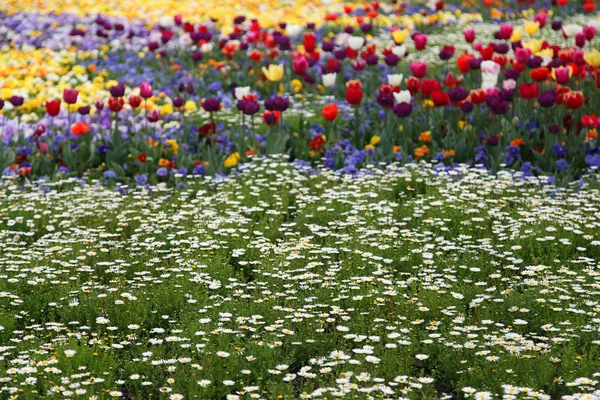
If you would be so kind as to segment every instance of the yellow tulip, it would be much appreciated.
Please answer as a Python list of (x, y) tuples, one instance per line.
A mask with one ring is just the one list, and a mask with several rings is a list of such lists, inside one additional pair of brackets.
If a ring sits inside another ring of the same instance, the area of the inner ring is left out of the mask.
[(166, 104), (161, 107), (161, 113), (162, 115), (171, 114), (173, 113), (173, 106), (170, 104)]
[(224, 166), (227, 167), (233, 167), (237, 165), (240, 159), (240, 155), (239, 152), (235, 152), (228, 156), (224, 162)]
[(179, 146), (176, 140), (174, 139), (169, 139), (165, 141), (171, 146), (171, 149), (174, 154), (177, 154), (178, 152)]
[(370, 143), (373, 147), (374, 146), (380, 143), (381, 138), (380, 137), (380, 136), (375, 135), (371, 137)]
[(402, 44), (407, 38), (409, 33), (410, 32), (406, 29), (402, 30), (396, 30), (392, 32), (392, 37), (395, 43), (398, 44)]
[(302, 81), (295, 79), (291, 81), (293, 92), (296, 94), (300, 92), (303, 87)]
[(519, 28), (515, 28), (513, 31), (511, 36), (510, 39), (511, 42), (516, 42), (521, 40), (523, 35), (523, 31)]
[(584, 60), (591, 66), (596, 67), (600, 67), (600, 53), (597, 49), (593, 49), (593, 50), (584, 54)]
[(269, 81), (274, 82), (280, 81), (283, 77), (284, 73), (284, 65), (282, 64), (278, 65), (270, 64), (268, 68), (262, 67), (262, 71), (265, 76)]
[(528, 42), (523, 42), (522, 44), (524, 48), (528, 48), (529, 49), (535, 54), (542, 50), (543, 42), (542, 40), (537, 40), (533, 39)]
[(199, 110), (198, 109), (196, 102), (191, 100), (187, 100), (184, 106), (185, 111), (191, 112)]
[(538, 32), (539, 30), (540, 25), (539, 22), (535, 21), (536, 22), (530, 21), (525, 21), (524, 27), (527, 34), (531, 36)]

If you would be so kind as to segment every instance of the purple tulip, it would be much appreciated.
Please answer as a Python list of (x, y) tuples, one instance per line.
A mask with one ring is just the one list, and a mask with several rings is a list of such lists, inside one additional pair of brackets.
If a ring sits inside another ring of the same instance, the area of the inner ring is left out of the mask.
[(140, 96), (145, 99), (151, 98), (153, 95), (153, 89), (150, 83), (147, 82), (143, 82), (140, 86)]
[(544, 91), (538, 98), (538, 103), (539, 101), (540, 106), (545, 107), (545, 108), (553, 106), (555, 104), (557, 95), (556, 94), (555, 90), (551, 89), (551, 90)]
[(458, 102), (466, 99), (468, 95), (469, 94), (467, 90), (461, 87), (457, 87), (457, 88), (450, 89), (448, 92), (449, 97), (452, 102)]
[(116, 98), (123, 97), (125, 93), (125, 85), (123, 84), (118, 84), (108, 89), (111, 95), (111, 96)]
[(412, 112), (412, 104), (408, 103), (397, 103), (393, 108), (393, 110), (394, 114), (400, 118), (405, 118), (409, 116)]
[(77, 90), (73, 89), (64, 89), (63, 94), (63, 100), (68, 104), (75, 104), (77, 101), (78, 96), (79, 92)]
[(24, 104), (24, 98), (20, 96), (12, 96), (9, 100), (9, 101), (14, 107), (18, 107)]

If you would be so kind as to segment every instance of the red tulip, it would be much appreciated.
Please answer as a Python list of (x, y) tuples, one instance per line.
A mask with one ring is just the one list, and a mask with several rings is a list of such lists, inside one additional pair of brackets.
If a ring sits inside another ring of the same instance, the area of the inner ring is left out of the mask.
[(81, 136), (87, 133), (90, 129), (88, 124), (84, 122), (79, 122), (75, 124), (74, 124), (71, 129), (72, 134), (76, 136)]
[(549, 72), (547, 68), (543, 67), (533, 69), (530, 73), (530, 77), (535, 81), (538, 82), (542, 82), (547, 80), (549, 76)]
[(421, 87), (420, 80), (417, 78), (412, 76), (408, 78), (406, 83), (407, 87), (411, 94), (415, 95), (414, 94), (419, 92)]
[(278, 124), (280, 120), (281, 114), (279, 111), (267, 111), (263, 112), (262, 116), (264, 123), (268, 126), (274, 126)]
[(323, 107), (322, 112), (323, 117), (328, 121), (332, 121), (336, 119), (338, 114), (338, 106), (335, 104), (331, 104)]
[(441, 107), (445, 106), (450, 103), (450, 99), (448, 93), (441, 91), (438, 90), (431, 93), (431, 98), (436, 108), (437, 107)]
[(429, 97), (432, 93), (440, 90), (441, 88), (440, 84), (437, 80), (429, 78), (430, 79), (423, 79), (421, 82), (421, 92), (424, 98), (425, 97)]
[(304, 49), (307, 53), (310, 53), (314, 51), (316, 47), (317, 43), (315, 34), (311, 32), (304, 34), (304, 39), (303, 43)]
[(129, 105), (134, 109), (140, 106), (142, 100), (141, 97), (137, 96), (131, 96), (129, 99)]
[(474, 56), (469, 54), (465, 54), (458, 57), (456, 62), (459, 69), (461, 73), (468, 73), (471, 69), (470, 70), (469, 60), (474, 58)]
[(108, 100), (108, 104), (111, 111), (116, 113), (117, 112), (118, 112), (123, 108), (124, 102), (123, 98), (120, 97), (118, 98), (113, 97)]
[(481, 104), (485, 102), (486, 100), (487, 95), (485, 90), (481, 89), (475, 89), (477, 90), (472, 90), (470, 93), (471, 102), (475, 104)]
[(495, 50), (493, 43), (491, 43), (486, 47), (481, 46), (478, 50), (481, 54), (482, 58), (484, 61), (491, 60), (494, 52)]
[(137, 160), (141, 162), (141, 163), (145, 163), (147, 158), (147, 154), (145, 151), (137, 156)]
[(48, 101), (45, 103), (45, 107), (47, 114), (53, 117), (57, 116), (60, 112), (61, 102), (60, 100), (51, 100), (53, 101)]
[(363, 95), (362, 85), (359, 80), (351, 80), (346, 84), (347, 88), (346, 95), (346, 99), (350, 104), (355, 105), (360, 103), (362, 99)]
[(538, 98), (539, 93), (539, 87), (534, 83), (528, 84), (530, 83), (523, 83), (518, 87), (519, 95), (524, 99), (528, 99), (526, 100)]
[(322, 135), (317, 135), (313, 140), (309, 142), (309, 145), (312, 150), (320, 150), (322, 149), (324, 144), (325, 144), (325, 140)]
[(572, 91), (565, 94), (563, 99), (566, 106), (571, 109), (577, 109), (581, 107), (583, 103), (583, 95), (581, 91)]

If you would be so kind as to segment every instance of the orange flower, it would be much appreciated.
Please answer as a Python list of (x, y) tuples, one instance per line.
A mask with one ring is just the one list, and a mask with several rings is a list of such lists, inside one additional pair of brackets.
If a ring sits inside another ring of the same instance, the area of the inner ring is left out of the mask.
[(515, 146), (519, 147), (524, 145), (525, 143), (523, 139), (522, 138), (518, 138), (511, 141), (510, 144), (511, 146)]
[(419, 137), (419, 140), (425, 142), (431, 142), (431, 132), (429, 131), (425, 132), (422, 132)]
[(591, 129), (593, 130), (588, 131), (585, 137), (586, 139), (586, 141), (594, 140), (598, 137), (598, 133), (596, 129)]
[(415, 157), (418, 159), (422, 158), (423, 156), (431, 154), (429, 148), (425, 145), (424, 145), (420, 147), (415, 149), (414, 152)]
[(445, 158), (450, 157), (456, 156), (455, 155), (455, 151), (453, 150), (447, 150), (445, 151), (444, 152), (444, 156)]
[(159, 161), (159, 166), (162, 167), (167, 167), (171, 164), (169, 160), (162, 158)]
[(71, 131), (75, 136), (81, 136), (89, 132), (89, 128), (90, 129), (88, 124), (84, 122), (79, 122), (77, 123), (76, 123), (72, 126)]
[(251, 156), (255, 155), (255, 150), (252, 148), (247, 151), (245, 153), (246, 156)]
[(394, 145), (393, 147), (393, 151), (394, 153), (398, 153), (401, 149), (401, 147), (397, 145)]

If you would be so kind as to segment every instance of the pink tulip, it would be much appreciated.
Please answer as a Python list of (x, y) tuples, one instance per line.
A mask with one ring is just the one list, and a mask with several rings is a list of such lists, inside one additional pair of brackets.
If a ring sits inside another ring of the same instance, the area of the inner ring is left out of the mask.
[(570, 70), (567, 66), (562, 68), (558, 68), (554, 69), (555, 79), (556, 77), (556, 82), (563, 85), (569, 82), (570, 78)]
[(514, 90), (516, 86), (516, 81), (513, 79), (508, 79), (504, 81), (502, 85), (504, 90)]
[(476, 37), (476, 33), (474, 29), (467, 29), (462, 33), (464, 33), (465, 41), (469, 43), (473, 43)]
[(489, 97), (498, 96), (499, 94), (499, 88), (497, 87), (491, 87), (493, 88), (488, 88), (486, 91), (486, 96)]
[(47, 151), (48, 146), (47, 143), (39, 143), (39, 149), (42, 154), (45, 154)]
[(578, 47), (582, 48), (585, 46), (586, 42), (586, 38), (583, 32), (579, 33), (578, 33), (575, 38), (575, 43)]
[(575, 50), (573, 54), (573, 61), (576, 65), (580, 66), (585, 64), (584, 56), (585, 52), (582, 50)]
[(426, 35), (422, 34), (418, 34), (413, 37), (413, 39), (414, 43), (417, 50), (422, 50), (426, 48), (427, 42), (428, 37)]
[(547, 19), (548, 15), (542, 11), (534, 16), (534, 22), (538, 22), (539, 23), (540, 29), (544, 27), (547, 21)]
[(74, 104), (77, 102), (78, 94), (78, 90), (72, 89), (64, 89), (63, 94), (63, 100), (68, 104)]
[(513, 26), (508, 24), (501, 24), (500, 27), (500, 39), (507, 40), (512, 36), (513, 30)]
[(296, 74), (300, 76), (304, 76), (309, 66), (307, 59), (304, 57), (301, 57), (294, 59), (292, 63), (293, 69)]
[(413, 62), (409, 65), (413, 75), (418, 78), (422, 78), (426, 75), (428, 67), (427, 63), (425, 62)]
[(528, 60), (532, 53), (530, 49), (524, 48), (517, 48), (515, 51), (515, 56), (517, 60), (520, 64), (526, 64)]
[(583, 32), (587, 41), (592, 41), (596, 34), (596, 29), (592, 26), (587, 26), (583, 28)]
[(146, 82), (143, 82), (140, 86), (140, 96), (146, 99), (152, 97), (153, 95), (153, 89), (150, 83)]

